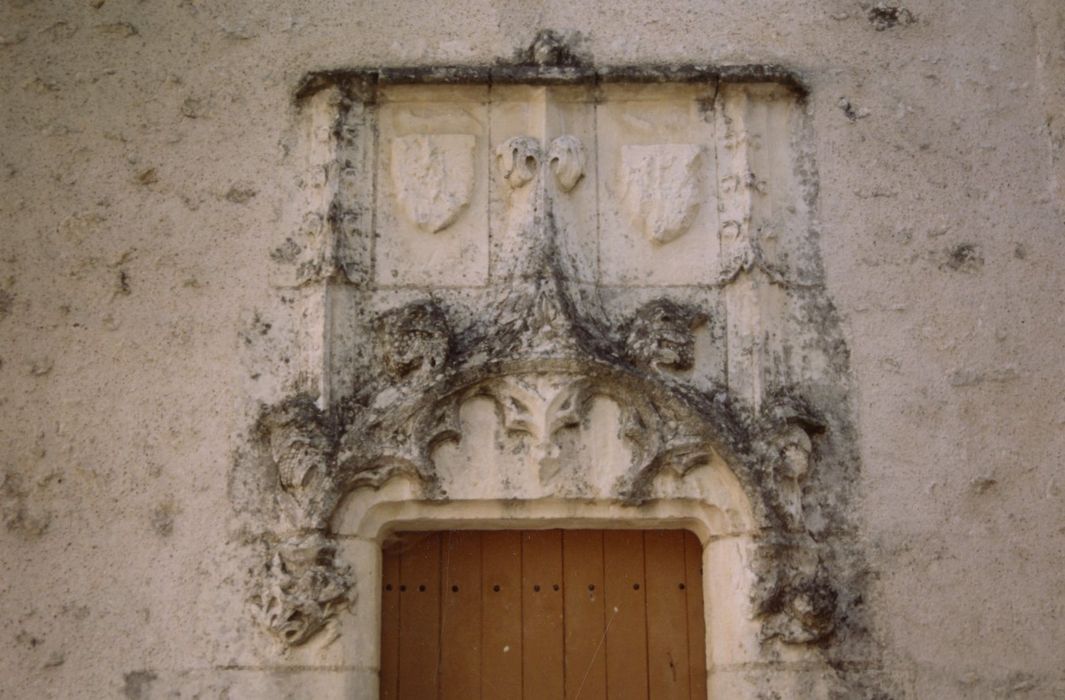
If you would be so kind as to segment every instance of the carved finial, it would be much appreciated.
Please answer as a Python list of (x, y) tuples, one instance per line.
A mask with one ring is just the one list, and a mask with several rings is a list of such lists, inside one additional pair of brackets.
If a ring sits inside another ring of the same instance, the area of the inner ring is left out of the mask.
[(538, 65), (560, 65), (565, 51), (565, 47), (561, 37), (554, 31), (545, 29), (539, 32), (532, 43), (530, 50), (532, 60)]
[(527, 64), (543, 67), (568, 67), (580, 65), (582, 61), (577, 55), (573, 48), (574, 40), (578, 38), (576, 34), (566, 37), (551, 29), (542, 29), (537, 34), (532, 43), (522, 53), (522, 61)]

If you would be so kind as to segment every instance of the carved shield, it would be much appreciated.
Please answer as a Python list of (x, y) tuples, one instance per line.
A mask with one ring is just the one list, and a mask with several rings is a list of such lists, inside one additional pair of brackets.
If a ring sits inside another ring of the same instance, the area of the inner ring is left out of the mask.
[(676, 239), (686, 232), (696, 217), (701, 201), (702, 180), (700, 172), (703, 148), (694, 144), (665, 144), (661, 145), (630, 145), (621, 147), (621, 190), (623, 204), (634, 224), (639, 227), (652, 242), (662, 244)]
[(405, 214), (419, 229), (431, 233), (439, 232), (452, 224), (469, 204), (474, 184), (474, 155), (476, 140), (472, 134), (443, 134), (439, 135), (412, 135), (393, 138), (391, 150), (391, 172), (396, 199)]

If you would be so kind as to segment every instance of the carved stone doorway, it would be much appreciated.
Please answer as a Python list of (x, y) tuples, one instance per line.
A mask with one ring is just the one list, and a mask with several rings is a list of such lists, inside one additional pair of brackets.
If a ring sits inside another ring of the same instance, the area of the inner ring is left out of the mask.
[(693, 533), (682, 530), (557, 530), (409, 532), (390, 537), (383, 548), (381, 659), (381, 699), (551, 698), (584, 699), (706, 698), (706, 656), (701, 543)]
[(282, 298), (293, 308), (293, 344), (300, 349), (292, 391), (262, 411), (254, 430), (273, 499), (263, 507), (277, 518), (257, 581), (257, 613), (295, 665), (329, 665), (349, 673), (350, 696), (378, 698), (384, 589), (382, 546), (393, 531), (636, 528), (689, 528), (702, 542), (709, 697), (829, 697), (809, 685), (824, 678), (822, 660), (843, 622), (856, 634), (860, 582), (839, 580), (857, 555), (845, 505), (858, 471), (857, 456), (838, 438), (850, 436), (846, 351), (823, 287), (817, 248), (815, 167), (805, 144), (809, 127), (805, 91), (798, 78), (772, 66), (595, 67), (553, 49), (548, 35), (516, 65), (334, 71), (309, 76), (296, 96), (307, 125), (305, 202), (293, 205), (295, 233), (274, 249)]

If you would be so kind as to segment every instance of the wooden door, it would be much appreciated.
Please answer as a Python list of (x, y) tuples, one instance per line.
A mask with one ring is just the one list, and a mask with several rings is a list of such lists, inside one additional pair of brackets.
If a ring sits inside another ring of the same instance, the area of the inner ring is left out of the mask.
[(695, 535), (681, 530), (623, 531), (543, 530), (531, 531), (398, 533), (384, 548), (381, 648), (381, 699), (579, 700), (672, 699), (706, 698), (705, 636), (702, 593), (702, 548)]

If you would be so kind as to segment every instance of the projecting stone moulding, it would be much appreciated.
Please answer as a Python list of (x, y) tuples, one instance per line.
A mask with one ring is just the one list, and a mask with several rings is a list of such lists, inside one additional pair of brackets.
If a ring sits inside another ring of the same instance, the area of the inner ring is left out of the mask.
[(261, 574), (259, 608), (263, 620), (286, 646), (299, 646), (353, 607), (372, 621), (375, 600), (356, 601), (352, 586), (379, 576), (376, 557), (345, 561), (337, 534), (375, 545), (391, 526), (440, 522), (500, 525), (535, 514), (544, 522), (696, 522), (708, 543), (705, 557), (731, 583), (709, 596), (718, 616), (749, 639), (711, 642), (711, 667), (765, 662), (773, 645), (827, 645), (848, 615), (837, 561), (846, 558), (832, 538), (846, 530), (846, 486), (856, 470), (850, 452), (834, 438), (849, 425), (844, 391), (846, 356), (823, 292), (813, 227), (814, 169), (803, 147), (803, 91), (785, 74), (770, 68), (645, 70), (595, 69), (565, 51), (534, 47), (529, 54), (555, 56), (557, 64), (518, 63), (509, 68), (354, 71), (317, 75), (300, 89), (306, 123), (304, 199), (293, 201), (293, 228), (274, 251), (284, 298), (292, 307), (303, 337), (294, 392), (263, 410), (256, 433), (261, 451), (275, 469), (279, 521), (268, 525), (274, 546)]

